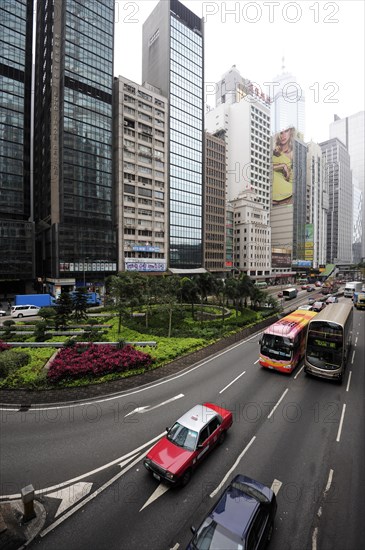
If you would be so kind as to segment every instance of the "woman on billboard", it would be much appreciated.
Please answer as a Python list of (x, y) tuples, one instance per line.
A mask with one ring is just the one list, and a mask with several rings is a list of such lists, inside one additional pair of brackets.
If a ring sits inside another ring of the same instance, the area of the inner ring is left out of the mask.
[(289, 128), (277, 134), (273, 152), (273, 193), (272, 197), (274, 205), (292, 204), (293, 186), (293, 158), (294, 128)]

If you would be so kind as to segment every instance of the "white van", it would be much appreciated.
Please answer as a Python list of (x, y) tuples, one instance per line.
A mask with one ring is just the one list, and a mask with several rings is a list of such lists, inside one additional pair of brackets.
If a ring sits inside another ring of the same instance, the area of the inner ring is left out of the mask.
[(30, 305), (17, 305), (11, 307), (11, 316), (14, 317), (19, 318), (27, 316), (33, 316), (38, 315), (40, 309), (38, 306)]

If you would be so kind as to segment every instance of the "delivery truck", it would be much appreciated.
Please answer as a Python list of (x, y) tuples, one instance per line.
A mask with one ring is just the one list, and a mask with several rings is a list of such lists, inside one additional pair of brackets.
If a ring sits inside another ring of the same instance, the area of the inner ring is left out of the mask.
[(14, 305), (18, 306), (21, 305), (33, 305), (39, 307), (50, 307), (55, 305), (56, 301), (52, 295), (48, 294), (27, 294), (25, 295), (15, 295), (14, 301)]
[(354, 293), (356, 292), (360, 292), (362, 289), (362, 282), (360, 281), (353, 281), (351, 282), (347, 282), (345, 286), (344, 293), (344, 297), (350, 297), (352, 298)]
[(353, 304), (356, 309), (364, 309), (365, 311), (365, 292), (355, 292), (353, 296)]

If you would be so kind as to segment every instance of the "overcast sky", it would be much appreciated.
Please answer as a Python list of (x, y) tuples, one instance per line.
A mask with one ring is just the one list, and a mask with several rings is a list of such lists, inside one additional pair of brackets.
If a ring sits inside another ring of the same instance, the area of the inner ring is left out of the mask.
[[(364, 31), (364, 0), (338, 0), (334, 2), (323, 0), (300, 0), (296, 2), (273, 0), (241, 1), (215, 1), (181, 0), (189, 9), (205, 20), (205, 69), (206, 101), (210, 106), (214, 106), (214, 96), (208, 92), (234, 64), (243, 76), (257, 83), (266, 94), (270, 91), (267, 82), (272, 82), (275, 76), (282, 72), (282, 58), (284, 57), (285, 71), (294, 74), (303, 91), (306, 101), (306, 129), (305, 140), (323, 141), (329, 138), (329, 126), (334, 114), (345, 117), (364, 109), (364, 52), (365, 48)], [(158, 0), (116, 0), (116, 15), (114, 72), (141, 84), (142, 50), (142, 24), (157, 4)]]

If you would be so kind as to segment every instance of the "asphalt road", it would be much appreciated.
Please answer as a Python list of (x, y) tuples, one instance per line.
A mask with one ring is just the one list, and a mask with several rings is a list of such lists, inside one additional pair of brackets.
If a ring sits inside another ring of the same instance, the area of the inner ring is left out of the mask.
[[(20, 488), (32, 482), (48, 512), (46, 527), (30, 547), (59, 550), (88, 549), (156, 550), (185, 548), (190, 536), (190, 524), (198, 525), (224, 487), (236, 473), (247, 474), (277, 489), (278, 510), (271, 550), (360, 550), (365, 539), (364, 514), (365, 510), (364, 375), (364, 313), (354, 311), (354, 345), (343, 386), (307, 377), (300, 368), (289, 376), (261, 369), (257, 364), (259, 334), (171, 378), (113, 398), (59, 408), (19, 411), (2, 411), (1, 496), (19, 495)], [(194, 404), (211, 400), (231, 410), (235, 421), (223, 446), (219, 447), (202, 463), (187, 487), (169, 489), (155, 481), (142, 465), (143, 456), (169, 425)]]

